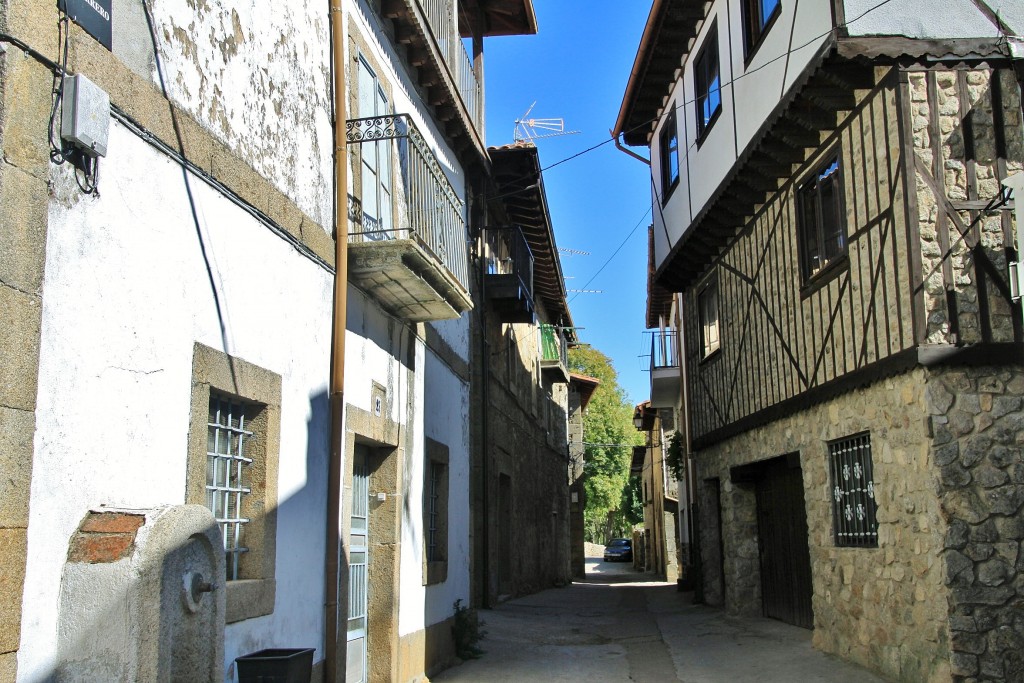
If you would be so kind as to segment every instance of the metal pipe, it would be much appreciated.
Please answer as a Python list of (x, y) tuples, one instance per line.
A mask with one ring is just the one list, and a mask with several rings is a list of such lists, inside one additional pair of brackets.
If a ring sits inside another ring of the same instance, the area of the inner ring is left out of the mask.
[(334, 683), (344, 679), (344, 673), (338, 662), (340, 565), (342, 522), (341, 492), (343, 487), (344, 425), (344, 371), (347, 311), (347, 144), (345, 126), (347, 112), (344, 49), (344, 19), (340, 0), (329, 0), (332, 61), (333, 109), (334, 119), (334, 208), (335, 272), (333, 288), (332, 329), (329, 393), (331, 427), (330, 434), (326, 526), (325, 576), (325, 683)]
[(643, 157), (622, 145), (617, 134), (613, 130), (609, 130), (610, 133), (615, 146), (618, 150), (634, 158), (648, 166), (651, 166), (651, 161)]

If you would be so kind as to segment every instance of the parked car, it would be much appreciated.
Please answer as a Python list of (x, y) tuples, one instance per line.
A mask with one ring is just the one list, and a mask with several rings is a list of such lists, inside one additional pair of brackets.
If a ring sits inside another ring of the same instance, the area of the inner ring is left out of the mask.
[(605, 548), (604, 555), (604, 561), (606, 562), (619, 560), (624, 561), (632, 561), (633, 557), (632, 550), (632, 544), (630, 539), (619, 538), (610, 540)]

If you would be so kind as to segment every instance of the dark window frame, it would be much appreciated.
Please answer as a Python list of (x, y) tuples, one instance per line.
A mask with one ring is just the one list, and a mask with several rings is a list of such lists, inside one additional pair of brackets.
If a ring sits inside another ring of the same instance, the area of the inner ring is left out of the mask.
[[(844, 178), (841, 151), (836, 149), (824, 156), (825, 161), (815, 164), (814, 168), (797, 187), (795, 191), (799, 264), (804, 287), (811, 287), (829, 280), (848, 260), (849, 238), (846, 225)], [(829, 243), (837, 243), (834, 249), (829, 249)], [(830, 229), (829, 220), (833, 223)]]
[[(659, 134), (659, 151), (661, 178), (662, 205), (666, 204), (674, 190), (679, 185), (681, 173), (679, 155), (679, 145), (678, 122), (674, 105), (669, 105), (672, 107)], [(671, 163), (673, 157), (675, 161), (674, 169)]]
[(878, 548), (877, 500), (873, 480), (873, 460), (869, 432), (862, 432), (827, 442), (831, 490), (831, 504), (833, 515), (833, 539), (836, 547)]
[[(694, 83), (697, 142), (698, 148), (722, 113), (723, 106), (717, 23), (717, 18), (712, 24), (694, 61), (693, 73)], [(717, 98), (714, 108), (705, 114), (705, 106), (714, 94)], [(718, 87), (712, 87), (716, 82)]]
[(770, 30), (781, 14), (782, 0), (775, 0), (774, 8), (765, 16), (764, 11), (764, 0), (742, 0), (741, 7), (744, 35), (745, 59), (745, 67), (749, 64), (763, 42), (765, 36)]

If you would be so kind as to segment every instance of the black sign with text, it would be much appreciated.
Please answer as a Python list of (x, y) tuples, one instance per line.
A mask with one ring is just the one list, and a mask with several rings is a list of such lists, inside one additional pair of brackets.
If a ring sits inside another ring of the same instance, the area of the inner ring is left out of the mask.
[(99, 41), (108, 50), (112, 50), (112, 0), (57, 0), (58, 8), (64, 12), (87, 32)]

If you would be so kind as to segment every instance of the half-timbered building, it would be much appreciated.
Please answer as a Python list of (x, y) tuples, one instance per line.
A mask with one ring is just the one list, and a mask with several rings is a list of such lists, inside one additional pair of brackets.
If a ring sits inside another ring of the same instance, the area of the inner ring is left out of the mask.
[(1024, 593), (1024, 463), (1021, 456), (1024, 415), (1021, 306), (1012, 296), (1009, 263), (1014, 260), (1014, 200), (1002, 181), (1023, 169), (1020, 84), (1012, 66), (1024, 27), (1024, 9), (1009, 3), (949, 0), (929, 2), (654, 0), (614, 131), (628, 145), (650, 148), (654, 284), (674, 293), (681, 319), (683, 391), (700, 512), (701, 589), (706, 600), (736, 613), (761, 614), (812, 629), (815, 646), (902, 680), (1020, 680), (1024, 675), (1020, 610)]

